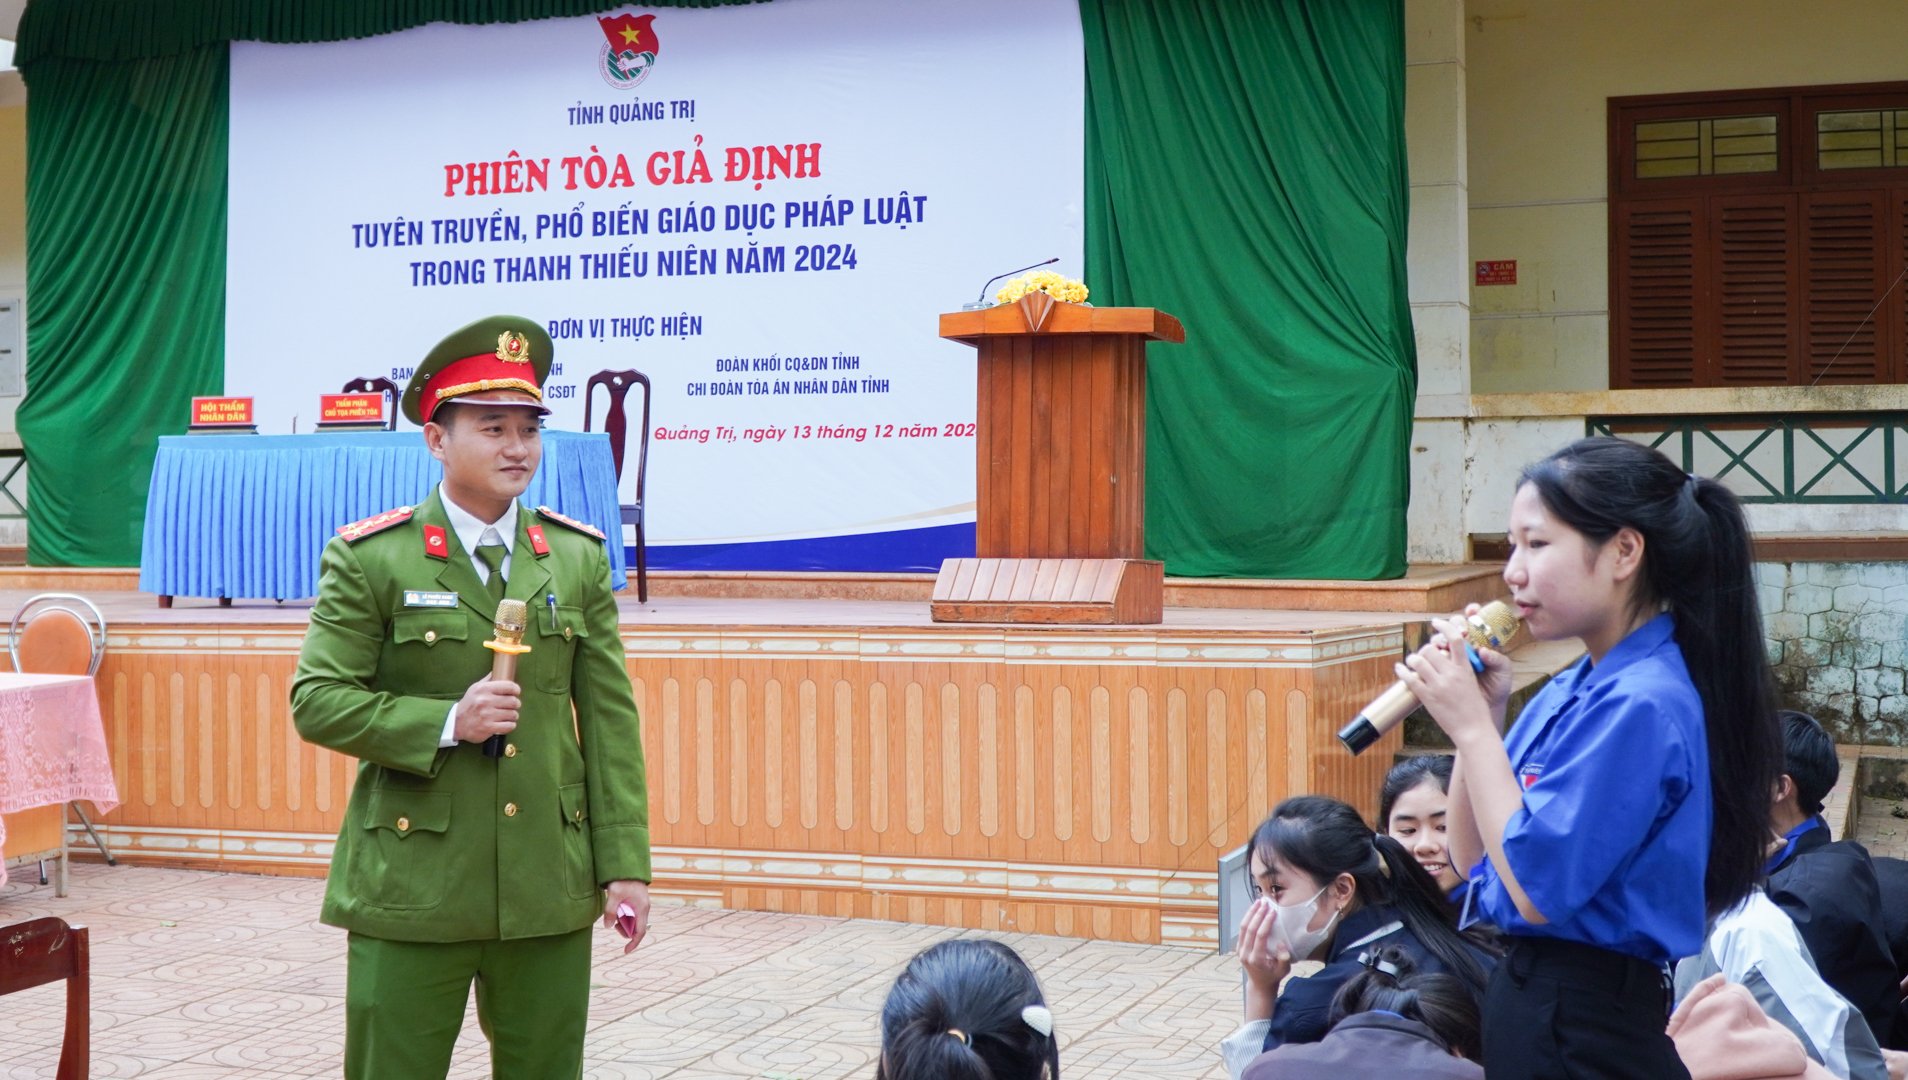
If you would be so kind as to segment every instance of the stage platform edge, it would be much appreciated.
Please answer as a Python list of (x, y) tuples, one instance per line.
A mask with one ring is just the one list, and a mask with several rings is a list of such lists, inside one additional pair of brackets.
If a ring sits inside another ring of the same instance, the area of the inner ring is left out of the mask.
[[(1165, 578), (1166, 607), (1412, 613), (1457, 611), (1470, 602), (1484, 603), (1503, 594), (1501, 561), (1457, 564), (1421, 564), (1410, 567), (1402, 578), (1380, 581), (1192, 578)], [(930, 602), (936, 577), (934, 573), (831, 573), (788, 571), (650, 571), (649, 579), (651, 598), (867, 600)], [(138, 591), (138, 568), (54, 568), (0, 566), (0, 590), (65, 591)]]

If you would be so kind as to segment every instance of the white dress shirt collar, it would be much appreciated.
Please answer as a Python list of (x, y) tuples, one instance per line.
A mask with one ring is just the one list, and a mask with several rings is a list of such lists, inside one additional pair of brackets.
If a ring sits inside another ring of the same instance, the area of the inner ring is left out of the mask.
[(489, 570), (477, 555), (476, 550), (485, 532), (494, 528), (506, 552), (502, 568), (505, 578), (509, 577), (517, 523), (518, 507), (513, 499), (502, 516), (493, 522), (483, 521), (454, 502), (440, 487), (440, 495), (451, 527), (477, 572), (480, 581), (487, 581)]

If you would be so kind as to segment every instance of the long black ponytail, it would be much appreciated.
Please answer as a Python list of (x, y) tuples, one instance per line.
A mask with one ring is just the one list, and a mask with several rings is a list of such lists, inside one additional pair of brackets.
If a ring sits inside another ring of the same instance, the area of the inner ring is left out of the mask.
[(1448, 900), (1439, 885), (1397, 841), (1373, 831), (1352, 807), (1336, 799), (1317, 795), (1288, 798), (1279, 804), (1253, 835), (1252, 848), (1262, 863), (1271, 863), (1270, 856), (1324, 884), (1343, 873), (1352, 875), (1360, 902), (1392, 907), (1411, 934), (1443, 964), (1476, 993), (1482, 994), (1488, 975), (1474, 953), (1475, 945), (1459, 934)]
[(1727, 910), (1749, 893), (1761, 874), (1770, 828), (1771, 791), (1779, 773), (1782, 749), (1754, 577), (1752, 541), (1740, 501), (1717, 481), (1688, 475), (1658, 451), (1621, 438), (1587, 438), (1573, 443), (1525, 470), (1519, 484), (1532, 484), (1550, 513), (1598, 545), (1626, 526), (1644, 538), (1643, 572), (1633, 601), (1640, 613), (1661, 604), (1675, 617), (1675, 637), (1704, 707), (1714, 822), (1705, 877), (1705, 903), (1710, 917)]

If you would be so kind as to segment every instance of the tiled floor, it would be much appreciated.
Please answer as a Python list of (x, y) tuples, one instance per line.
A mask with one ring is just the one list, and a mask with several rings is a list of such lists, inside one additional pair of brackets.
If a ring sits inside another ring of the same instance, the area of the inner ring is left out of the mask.
[[(0, 893), (0, 924), (51, 914), (89, 926), (92, 961), (93, 1077), (187, 1078), (337, 1076), (343, 1036), (344, 933), (316, 923), (322, 881), (75, 863), (70, 897), (58, 898), (26, 867)], [(877, 1015), (891, 980), (912, 953), (961, 931), (881, 922), (665, 907), (655, 912), (651, 940), (626, 959), (612, 934), (599, 928), (585, 1075), (606, 1080), (871, 1077), (878, 1046)], [(1239, 975), (1232, 958), (1181, 949), (1002, 934), (1035, 967), (1056, 1015), (1064, 1076), (1089, 1079), (1222, 1077), (1215, 1048), (1237, 1019)], [(50, 1077), (57, 1058), (64, 992), (55, 985), (0, 998), (0, 1078)], [(488, 1077), (487, 1054), (473, 1014), (467, 1016), (450, 1075)]]

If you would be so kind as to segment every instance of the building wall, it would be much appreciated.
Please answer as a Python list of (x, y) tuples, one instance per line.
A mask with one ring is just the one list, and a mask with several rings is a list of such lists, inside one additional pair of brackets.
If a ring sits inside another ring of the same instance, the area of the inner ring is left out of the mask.
[(1468, 143), (1469, 259), (1517, 259), (1517, 285), (1472, 287), (1472, 390), (1481, 394), (1607, 389), (1608, 381), (1607, 98), (1618, 96), (1765, 87), (1892, 81), (1904, 78), (1901, 43), (1908, 38), (1908, 5), (1898, 0), (1678, 0), (1666, 4), (1656, 0), (1466, 0), (1463, 7)]
[[(0, 299), (24, 299), (26, 286), (26, 108), (24, 104), (6, 105), (4, 96), (0, 96)], [(0, 396), (0, 430), (13, 431), (13, 412), (20, 399), (16, 396)], [(22, 321), (21, 333), (23, 346), (24, 326)]]

